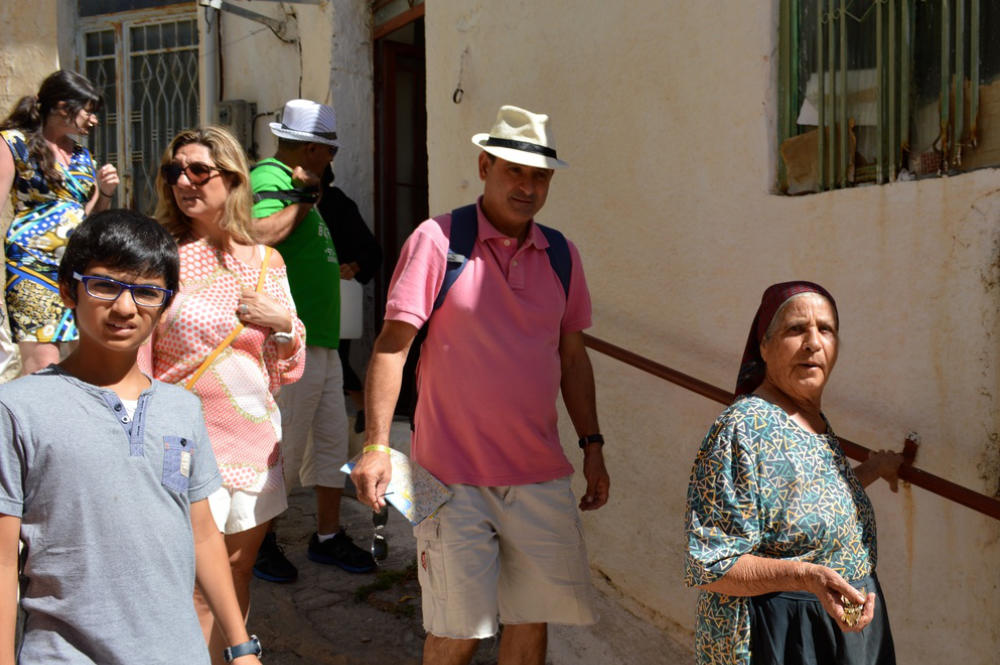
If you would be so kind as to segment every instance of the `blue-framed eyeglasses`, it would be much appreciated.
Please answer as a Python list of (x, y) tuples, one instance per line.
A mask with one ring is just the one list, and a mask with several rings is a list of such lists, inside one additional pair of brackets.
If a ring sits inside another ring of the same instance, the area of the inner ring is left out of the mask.
[(74, 272), (72, 278), (83, 282), (86, 292), (91, 296), (98, 299), (108, 301), (116, 301), (123, 291), (127, 289), (136, 305), (146, 307), (160, 307), (174, 294), (173, 290), (151, 285), (138, 285), (121, 282), (104, 276), (84, 275)]

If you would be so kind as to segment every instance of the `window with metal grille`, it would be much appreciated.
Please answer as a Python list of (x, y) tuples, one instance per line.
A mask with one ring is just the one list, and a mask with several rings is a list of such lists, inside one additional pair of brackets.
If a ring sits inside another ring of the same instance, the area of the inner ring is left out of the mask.
[(155, 179), (161, 156), (171, 139), (181, 130), (199, 126), (199, 87), (197, 22), (191, 2), (158, 12), (112, 14), (82, 20), (80, 37), (80, 49), (83, 73), (102, 91), (104, 104), (98, 128), (91, 134), (89, 145), (97, 163), (111, 162), (117, 165), (123, 181), (116, 203), (151, 214), (156, 202)]
[(778, 137), (780, 157), (777, 188), (784, 193), (795, 194), (956, 173), (1000, 164), (1000, 2), (973, 0), (780, 0)]

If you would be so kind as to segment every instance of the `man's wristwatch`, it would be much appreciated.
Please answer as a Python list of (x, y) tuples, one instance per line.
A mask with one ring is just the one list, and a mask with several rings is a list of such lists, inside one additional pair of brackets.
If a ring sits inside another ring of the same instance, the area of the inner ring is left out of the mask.
[(251, 635), (249, 640), (243, 643), (233, 646), (227, 647), (223, 652), (223, 656), (226, 663), (230, 663), (234, 660), (240, 657), (251, 654), (255, 655), (259, 658), (262, 654), (262, 650), (260, 642), (256, 635)]
[(579, 448), (584, 449), (589, 443), (600, 443), (603, 447), (604, 441), (603, 435), (599, 434), (592, 434), (579, 438)]

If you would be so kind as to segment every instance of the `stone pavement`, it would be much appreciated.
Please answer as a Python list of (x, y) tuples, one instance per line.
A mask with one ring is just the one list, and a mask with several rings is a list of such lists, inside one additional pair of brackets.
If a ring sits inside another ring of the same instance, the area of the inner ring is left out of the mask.
[[(278, 538), (290, 560), (299, 568), (299, 580), (293, 584), (281, 585), (254, 579), (251, 587), (252, 599), (248, 629), (262, 639), (266, 665), (419, 665), (424, 637), (420, 615), (420, 590), (416, 578), (415, 542), (409, 523), (392, 508), (385, 530), (390, 552), (379, 574), (357, 575), (307, 560), (306, 543), (315, 526), (315, 505), (312, 492), (297, 488), (289, 498), (289, 508), (278, 523)], [(598, 593), (599, 624), (587, 628), (553, 627), (550, 632), (549, 665), (632, 665), (656, 664), (687, 665), (694, 663), (689, 640), (679, 644), (657, 628), (631, 614), (603, 593)], [(371, 511), (346, 496), (342, 508), (342, 522), (359, 546), (369, 547), (372, 533)], [(497, 640), (483, 642), (473, 662), (477, 665), (496, 664)], [(398, 441), (394, 431), (394, 446), (406, 451), (407, 446)], [(405, 441), (408, 433), (402, 429), (398, 438)]]

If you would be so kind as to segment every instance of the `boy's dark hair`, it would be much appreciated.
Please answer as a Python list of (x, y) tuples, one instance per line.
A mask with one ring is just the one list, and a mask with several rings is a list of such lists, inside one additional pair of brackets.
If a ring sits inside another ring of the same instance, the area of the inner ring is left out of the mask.
[[(84, 274), (91, 262), (98, 262), (116, 270), (131, 272), (146, 277), (163, 277), (167, 288), (175, 292), (179, 289), (179, 257), (177, 245), (170, 233), (153, 218), (128, 209), (110, 209), (91, 215), (72, 232), (59, 266), (58, 276), (60, 284), (72, 287), (74, 283), (73, 272)], [(164, 303), (163, 308), (168, 307), (172, 298)], [(76, 294), (76, 288), (69, 288), (70, 292)]]

